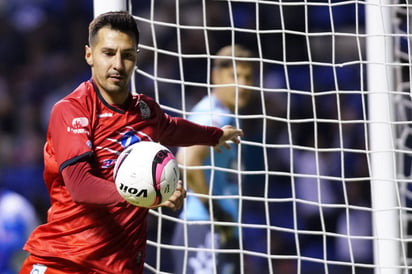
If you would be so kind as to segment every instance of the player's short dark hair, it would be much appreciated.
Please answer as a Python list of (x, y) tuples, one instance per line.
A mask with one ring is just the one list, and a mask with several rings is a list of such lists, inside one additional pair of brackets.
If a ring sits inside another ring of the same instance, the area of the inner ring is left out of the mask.
[[(214, 68), (220, 69), (223, 68), (229, 68), (229, 67), (233, 68), (233, 57), (238, 58), (252, 58), (252, 51), (243, 46), (238, 44), (234, 44), (236, 45), (228, 45), (222, 48), (216, 53), (216, 57), (214, 61)], [(245, 60), (236, 60), (236, 64), (244, 64), (252, 66), (252, 62)]]
[(90, 22), (89, 27), (89, 46), (93, 43), (98, 32), (98, 31), (104, 27), (109, 27), (112, 29), (131, 34), (134, 36), (136, 43), (136, 47), (139, 42), (139, 31), (135, 20), (132, 15), (125, 11), (116, 11), (114, 12), (107, 12), (99, 15)]

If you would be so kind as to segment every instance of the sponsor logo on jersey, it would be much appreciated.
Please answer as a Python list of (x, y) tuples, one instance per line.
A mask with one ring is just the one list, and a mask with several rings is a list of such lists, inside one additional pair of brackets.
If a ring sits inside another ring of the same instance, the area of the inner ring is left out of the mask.
[(72, 120), (72, 127), (76, 129), (76, 128), (80, 128), (87, 127), (89, 123), (88, 119), (85, 117), (77, 117)]
[(103, 118), (112, 117), (113, 115), (114, 114), (109, 112), (107, 113), (102, 113), (98, 115), (99, 118)]
[(132, 127), (128, 126), (122, 131), (116, 133), (120, 135), (118, 138), (108, 138), (105, 140), (116, 143), (120, 145), (122, 149), (97, 146), (96, 147), (97, 150), (105, 150), (111, 152), (113, 155), (114, 159), (104, 159), (100, 161), (100, 166), (105, 169), (110, 168), (114, 166), (118, 156), (124, 149), (133, 144), (142, 141), (154, 141), (148, 135), (143, 132), (134, 130)]
[(30, 273), (31, 274), (44, 274), (46, 272), (47, 268), (45, 265), (39, 264), (34, 264), (32, 269)]
[(141, 139), (140, 136), (136, 134), (138, 132), (130, 131), (126, 131), (121, 137), (119, 141), (122, 147), (124, 148), (130, 146), (130, 145), (138, 142), (142, 140)]
[(89, 134), (89, 132), (87, 128), (89, 124), (89, 122), (88, 118), (84, 117), (77, 117), (72, 120), (72, 122), (71, 127), (67, 127), (67, 131), (76, 134)]
[(125, 148), (135, 143), (142, 141), (154, 141), (148, 135), (141, 131), (137, 131), (130, 127), (128, 127), (130, 128), (126, 131), (119, 134), (121, 135), (118, 141), (119, 144), (124, 148)]

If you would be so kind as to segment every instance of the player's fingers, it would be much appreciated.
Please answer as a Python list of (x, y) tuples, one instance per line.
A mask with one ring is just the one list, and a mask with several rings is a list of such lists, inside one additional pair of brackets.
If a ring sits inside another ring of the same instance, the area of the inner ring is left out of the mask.
[(182, 206), (183, 204), (183, 199), (180, 199), (176, 201), (175, 206), (173, 209), (175, 211), (179, 210)]
[(178, 184), (174, 193), (168, 200), (164, 202), (164, 206), (169, 208), (175, 211), (180, 209), (182, 207), (184, 198), (186, 197), (186, 191), (181, 184)]
[(187, 194), (186, 190), (185, 190), (183, 187), (175, 190), (178, 191), (181, 193), (181, 196), (183, 199), (186, 198)]
[(231, 150), (231, 145), (230, 144), (225, 142), (223, 145), (225, 148), (229, 150), (230, 148)]
[(175, 203), (175, 210), (179, 210), (182, 206), (184, 202), (184, 198), (185, 200), (187, 193), (186, 195), (186, 190), (185, 190), (182, 185), (182, 187), (177, 190), (177, 192), (179, 192), (178, 196)]
[(183, 188), (183, 183), (180, 179), (179, 181), (175, 190), (175, 191), (179, 191), (180, 192), (182, 197), (185, 198), (186, 198), (187, 193), (184, 187)]
[(214, 147), (214, 149), (217, 153), (221, 153), (220, 145), (218, 145)]
[(232, 137), (231, 141), (236, 144), (239, 144), (240, 143), (240, 139), (238, 138), (241, 136), (235, 136), (233, 137)]
[(181, 201), (184, 199), (176, 199), (178, 200), (170, 201), (172, 200), (167, 201), (165, 205), (172, 210), (175, 211), (179, 210), (182, 206), (183, 202)]

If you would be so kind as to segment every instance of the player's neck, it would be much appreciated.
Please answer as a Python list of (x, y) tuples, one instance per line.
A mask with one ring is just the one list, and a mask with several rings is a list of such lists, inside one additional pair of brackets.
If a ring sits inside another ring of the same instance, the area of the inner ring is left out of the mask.
[(100, 90), (101, 95), (107, 103), (111, 105), (122, 106), (128, 102), (128, 97), (129, 99), (130, 93), (128, 92), (121, 92), (113, 94), (105, 91)]
[(114, 106), (118, 108), (125, 109), (127, 109), (130, 103), (132, 97), (130, 92), (126, 90), (126, 91), (111, 92), (107, 91), (100, 87), (98, 85), (94, 80), (90, 80), (93, 86), (95, 91), (101, 99), (102, 100), (103, 100), (105, 104)]

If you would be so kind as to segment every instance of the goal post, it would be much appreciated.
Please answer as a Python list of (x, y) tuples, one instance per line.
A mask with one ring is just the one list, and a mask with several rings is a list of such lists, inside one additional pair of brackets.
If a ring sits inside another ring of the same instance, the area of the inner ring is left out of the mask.
[(127, 0), (93, 0), (93, 9), (94, 17), (95, 17), (102, 13), (112, 11), (127, 11)]
[(399, 266), (400, 257), (399, 226), (400, 215), (396, 176), (395, 147), (395, 131), (393, 123), (394, 117), (391, 95), (395, 89), (394, 82), (394, 70), (392, 66), (394, 60), (393, 39), (391, 35), (392, 31), (392, 21), (393, 11), (390, 6), (391, 1), (383, 1), (369, 0), (366, 5), (366, 10), (367, 58), (367, 72), (369, 115), (369, 135), (371, 192), (373, 216), (374, 251), (376, 274), (390, 274), (401, 273)]
[[(256, 83), (249, 87), (256, 92), (248, 108), (230, 113), (246, 132), (238, 148), (238, 164), (224, 168), (213, 165), (191, 167), (181, 164), (183, 179), (190, 168), (224, 173), (237, 177), (239, 196), (212, 195), (213, 180), (208, 200), (235, 198), (239, 201), (239, 219), (230, 222), (190, 221), (167, 209), (150, 210), (148, 216), (148, 235), (145, 273), (174, 273), (173, 252), (182, 251), (186, 270), (195, 264), (188, 259), (188, 253), (196, 252), (204, 259), (211, 254), (212, 273), (218, 273), (219, 254), (235, 254), (240, 256), (241, 273), (324, 274), (406, 274), (412, 271), (412, 213), (412, 104), (411, 100), (412, 32), (412, 4), (408, 1), (393, 0), (281, 1), (237, 0), (197, 1), (179, 0), (93, 0), (94, 16), (107, 11), (128, 10), (139, 24), (141, 49), (131, 85), (131, 92), (142, 92), (154, 98), (166, 112), (183, 117), (193, 114), (191, 109), (201, 98), (210, 96), (213, 89), (210, 70), (218, 49), (226, 45), (243, 44), (255, 52), (252, 62), (256, 63)], [(240, 236), (237, 249), (221, 249), (215, 246), (189, 246), (189, 226), (200, 223), (215, 228), (220, 225), (238, 228)], [(171, 239), (174, 229), (181, 223), (184, 228), (185, 245), (174, 245)], [(190, 191), (189, 196), (199, 195)]]

